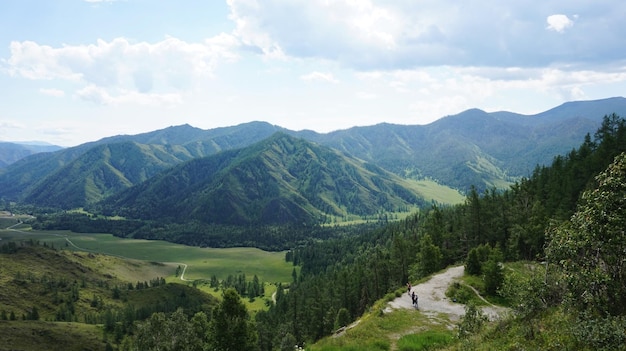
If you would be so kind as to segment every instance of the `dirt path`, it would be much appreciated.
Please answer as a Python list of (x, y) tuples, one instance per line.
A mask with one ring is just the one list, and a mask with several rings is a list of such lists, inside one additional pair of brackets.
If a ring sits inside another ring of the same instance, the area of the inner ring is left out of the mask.
[[(411, 291), (414, 291), (418, 297), (418, 308), (421, 312), (435, 317), (440, 314), (446, 314), (452, 322), (458, 322), (465, 312), (465, 305), (450, 301), (445, 295), (448, 286), (463, 276), (464, 270), (463, 266), (451, 267), (444, 272), (434, 275), (430, 280), (412, 287)], [(385, 311), (389, 312), (395, 309), (399, 309), (403, 308), (410, 309), (414, 309), (411, 298), (406, 292), (403, 295), (390, 302)], [(506, 311), (507, 309), (492, 305), (482, 307), (482, 312), (492, 320), (496, 318)]]

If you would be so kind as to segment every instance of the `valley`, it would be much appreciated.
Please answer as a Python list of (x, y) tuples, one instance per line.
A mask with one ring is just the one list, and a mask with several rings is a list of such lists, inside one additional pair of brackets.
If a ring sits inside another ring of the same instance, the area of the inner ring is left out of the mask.
[[(39, 346), (65, 339), (55, 331), (67, 326), (94, 349), (137, 350), (155, 335), (172, 335), (178, 327), (192, 332), (185, 337), (204, 348), (218, 345), (223, 334), (245, 329), (237, 340), (264, 351), (305, 346), (311, 350), (370, 349), (374, 350), (421, 349), (417, 345), (448, 350), (477, 349), (513, 350), (522, 339), (539, 349), (608, 349), (625, 344), (620, 340), (623, 312), (622, 262), (613, 257), (623, 249), (622, 231), (626, 176), (626, 122), (616, 114), (605, 115), (596, 133), (583, 136), (578, 147), (554, 157), (551, 165), (538, 165), (526, 176), (508, 177), (493, 156), (472, 154), (452, 173), (483, 184), (460, 191), (439, 178), (416, 177), (415, 169), (396, 170), (388, 164), (361, 157), (280, 131), (249, 145), (155, 167), (159, 162), (188, 154), (170, 145), (142, 145), (137, 140), (155, 140), (155, 135), (176, 135), (176, 129), (121, 138), (121, 143), (86, 145), (70, 151), (26, 157), (0, 173), (2, 208), (0, 219), (0, 302), (0, 337), (18, 325), (39, 335)], [(424, 309), (407, 308), (406, 286), (410, 283), (421, 296)], [(490, 118), (507, 118), (468, 110), (469, 121), (480, 126)], [(456, 142), (447, 146), (458, 153), (449, 159), (468, 157)], [(13, 348), (37, 349), (13, 339)], [(589, 259), (606, 270), (596, 271), (584, 262)], [(569, 298), (574, 294), (589, 296), (584, 302)], [(354, 151), (375, 140), (361, 139)], [(595, 324), (602, 325), (607, 334), (596, 334)], [(170, 150), (155, 159), (153, 150)], [(393, 128), (396, 138), (402, 138), (401, 130)], [(493, 184), (513, 184), (503, 190)], [(564, 328), (575, 321), (579, 328)], [(482, 147), (494, 146), (485, 140)]]
[[(187, 281), (202, 280), (210, 280), (211, 276), (216, 276), (220, 279), (225, 279), (230, 275), (244, 274), (249, 277), (256, 275), (263, 281), (269, 283), (288, 282), (291, 278), (293, 266), (285, 262), (285, 252), (272, 252), (264, 251), (254, 248), (230, 248), (222, 249), (193, 247), (156, 240), (128, 239), (120, 238), (107, 234), (99, 234), (95, 233), (81, 234), (68, 231), (38, 231), (29, 229), (23, 230), (13, 228), (11, 229), (0, 229), (0, 237), (2, 243), (13, 242), (23, 243), (33, 241), (43, 245), (60, 249), (88, 253), (98, 254), (130, 261), (153, 262), (151, 273), (144, 268), (136, 274), (122, 273), (122, 279), (131, 281), (143, 276), (160, 276), (169, 281), (178, 281), (179, 276), (174, 276), (178, 265), (186, 264), (185, 277)], [(115, 266), (109, 269), (116, 270)]]

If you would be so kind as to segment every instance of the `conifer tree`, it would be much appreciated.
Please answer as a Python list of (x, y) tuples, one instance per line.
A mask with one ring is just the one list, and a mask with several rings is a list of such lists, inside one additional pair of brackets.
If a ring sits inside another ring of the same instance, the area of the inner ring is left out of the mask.
[(228, 351), (232, 351), (254, 349), (257, 338), (256, 330), (250, 319), (246, 306), (241, 302), (240, 297), (235, 289), (229, 288), (224, 291), (222, 302), (213, 310), (213, 317), (209, 325), (210, 327), (213, 348), (217, 350)]

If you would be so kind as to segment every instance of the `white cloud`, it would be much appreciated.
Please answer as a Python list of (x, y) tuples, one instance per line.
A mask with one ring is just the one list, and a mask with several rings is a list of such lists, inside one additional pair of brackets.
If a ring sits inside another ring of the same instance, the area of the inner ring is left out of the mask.
[(370, 100), (378, 98), (378, 95), (374, 93), (361, 91), (362, 92), (357, 92), (355, 95), (357, 99), (368, 100)]
[(565, 15), (561, 14), (554, 14), (556, 15), (551, 15), (547, 17), (546, 21), (549, 25), (545, 29), (551, 30), (562, 33), (567, 29), (573, 26), (574, 22), (569, 18)]
[(180, 104), (184, 101), (183, 100), (180, 94), (171, 93), (167, 94), (142, 93), (134, 91), (124, 90), (120, 90), (117, 95), (110, 94), (108, 90), (94, 85), (89, 85), (76, 92), (75, 96), (83, 100), (93, 102), (102, 105), (111, 105), (132, 104), (156, 106), (168, 106)]
[[(382, 71), (359, 73), (358, 77), (362, 86), (368, 88), (368, 93), (378, 95), (378, 101), (393, 101), (394, 106), (405, 104), (403, 112), (414, 116), (414, 120), (394, 120), (395, 116), (391, 115), (385, 117), (385, 121), (399, 123), (428, 123), (446, 115), (455, 114), (467, 109), (476, 107), (487, 109), (500, 106), (497, 101), (506, 101), (509, 110), (522, 113), (536, 113), (536, 109), (529, 111), (532, 105), (527, 102), (528, 106), (521, 102), (519, 109), (511, 109), (512, 100), (524, 101), (539, 96), (557, 101), (570, 101), (590, 98), (588, 92), (607, 84), (619, 85), (626, 81), (626, 68), (619, 70), (607, 72), (599, 70), (584, 70), (574, 71), (552, 67), (546, 68), (494, 68), (472, 67), (431, 67), (425, 69)], [(368, 95), (357, 94), (357, 98), (364, 98)]]
[[(173, 102), (180, 100), (174, 92), (191, 89), (194, 82), (212, 77), (217, 66), (222, 63), (235, 61), (239, 58), (235, 51), (239, 44), (238, 39), (226, 34), (221, 34), (200, 43), (188, 42), (172, 37), (154, 43), (142, 42), (132, 42), (125, 38), (117, 38), (110, 41), (98, 40), (95, 44), (85, 45), (64, 45), (60, 47), (53, 47), (30, 41), (18, 42), (14, 41), (10, 45), (11, 56), (6, 60), (6, 69), (11, 76), (19, 76), (33, 80), (51, 80), (58, 79), (82, 84), (84, 88), (76, 94), (82, 97), (91, 97), (90, 100), (104, 103), (119, 100), (111, 97), (117, 91), (126, 91), (121, 96), (135, 96), (125, 100)], [(101, 93), (93, 95), (95, 91), (108, 93), (108, 97)]]
[(303, 75), (300, 77), (302, 80), (309, 81), (319, 81), (332, 83), (336, 84), (340, 82), (330, 73), (326, 73), (320, 72), (315, 71), (305, 75)]
[[(348, 0), (294, 0), (290, 1), (272, 0), (260, 2), (249, 0), (229, 0), (230, 16), (236, 27), (233, 33), (245, 44), (269, 56), (285, 58), (301, 58), (329, 60), (357, 70), (390, 70), (437, 66), (462, 66), (537, 67), (556, 64), (610, 64), (623, 58), (614, 48), (626, 47), (626, 27), (621, 24), (626, 10), (626, 3), (613, 0), (599, 0), (595, 2), (574, 2), (566, 0), (556, 0), (539, 4), (533, 1), (497, 2), (480, 0), (470, 3), (448, 0), (402, 1)], [(560, 32), (571, 30), (570, 36), (554, 37), (546, 33), (546, 14), (557, 14), (547, 17), (548, 29)], [(584, 18), (568, 17), (557, 13), (585, 13)]]
[(1, 130), (10, 129), (21, 129), (26, 127), (23, 124), (16, 122), (8, 120), (0, 120), (0, 128)]
[(65, 93), (63, 90), (57, 89), (45, 89), (41, 88), (43, 89), (39, 89), (40, 93), (41, 93), (45, 95), (56, 97), (62, 97), (66, 94)]

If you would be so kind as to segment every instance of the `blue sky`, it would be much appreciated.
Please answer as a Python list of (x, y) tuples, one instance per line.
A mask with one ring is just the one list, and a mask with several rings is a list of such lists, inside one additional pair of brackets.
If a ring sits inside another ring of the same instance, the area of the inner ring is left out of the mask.
[(626, 89), (626, 2), (615, 0), (494, 1), (410, 0), (225, 0), (2, 0), (0, 10), (0, 141), (45, 141), (67, 147), (117, 134), (134, 134), (186, 123), (205, 129), (259, 120), (295, 130), (308, 129), (324, 132), (385, 122), (400, 124), (426, 124), (444, 116), (475, 107), (490, 111), (504, 110), (527, 114), (544, 111), (567, 101), (623, 96)]

